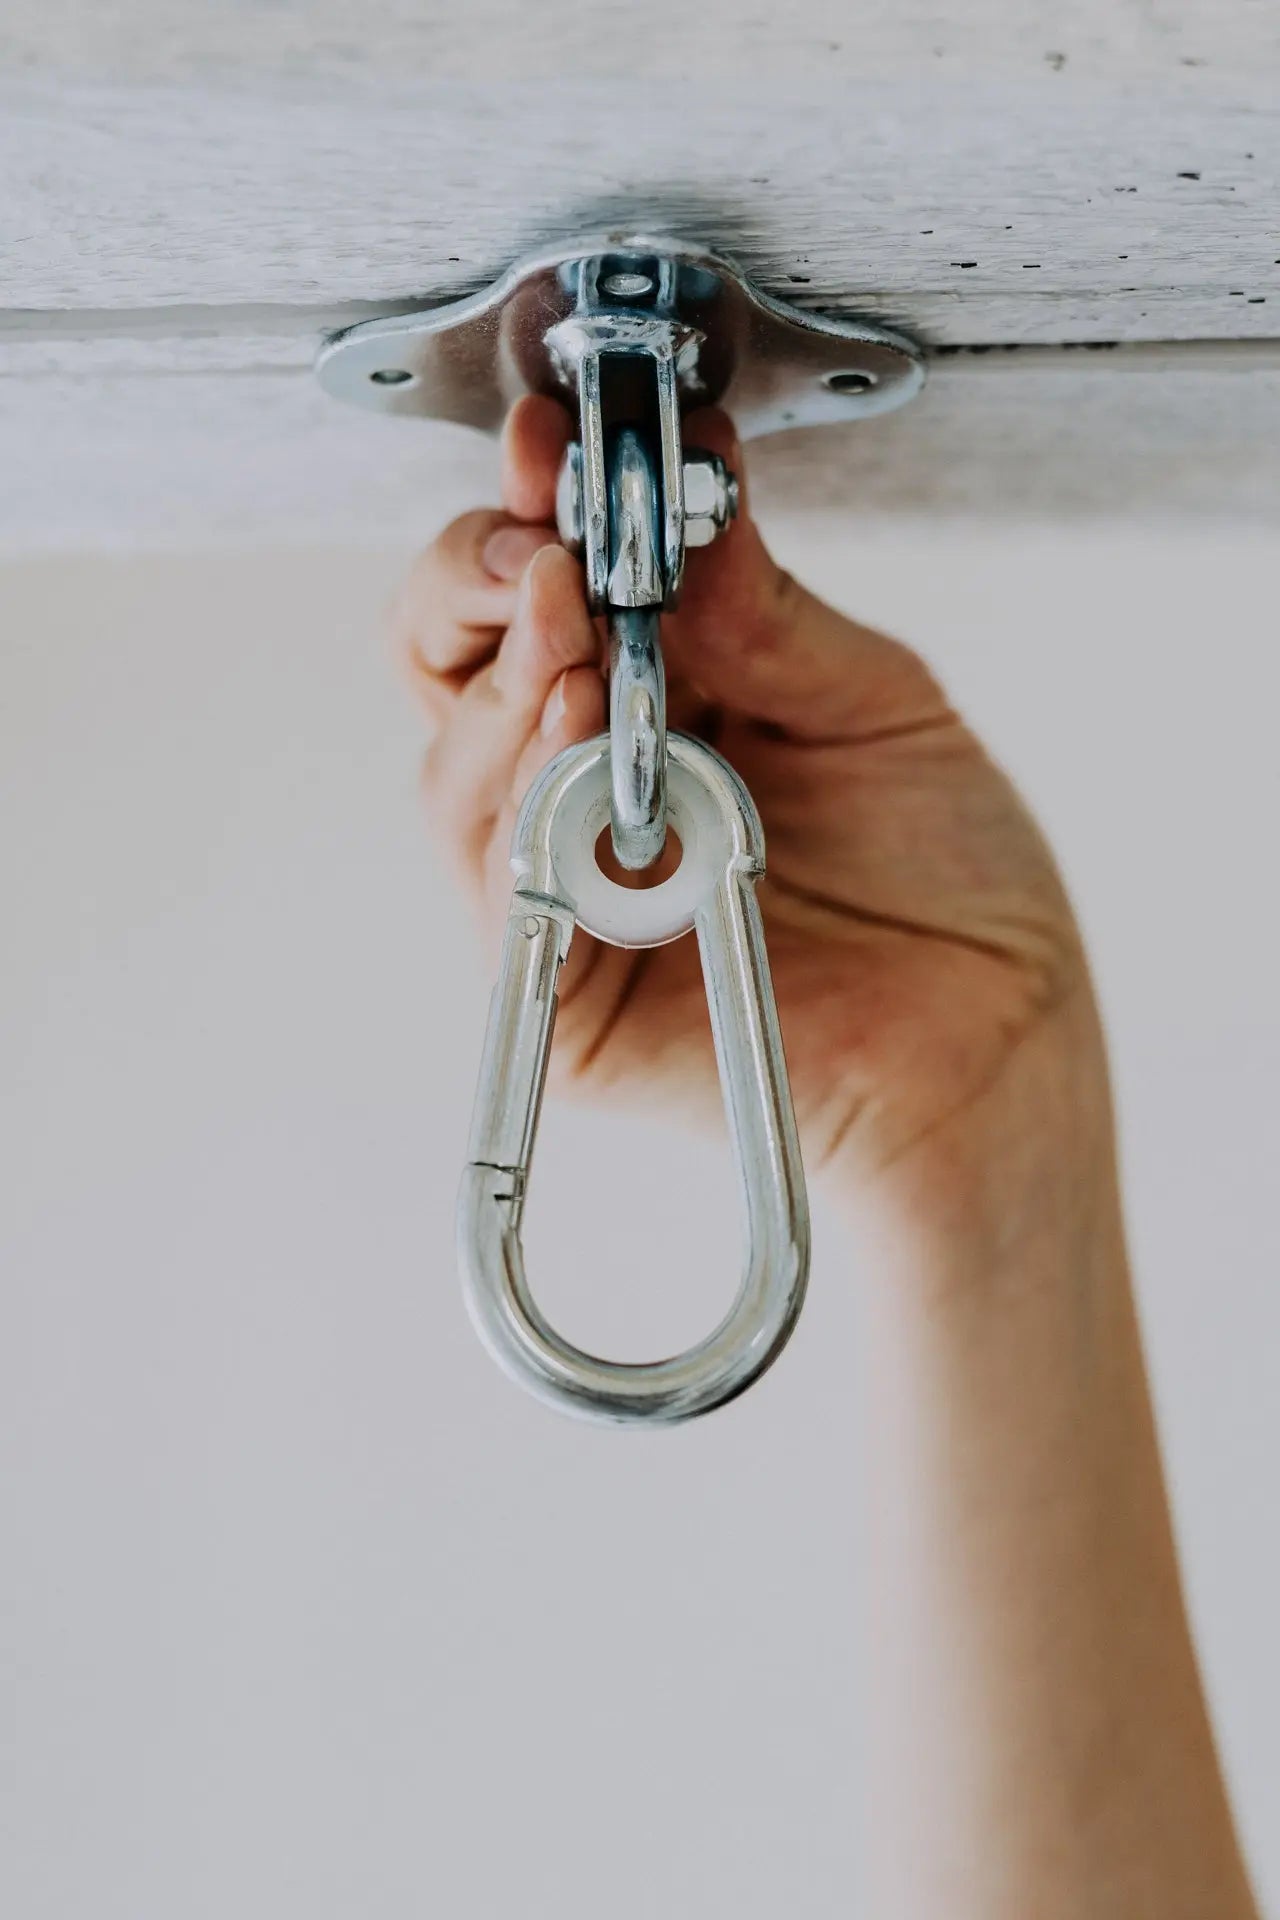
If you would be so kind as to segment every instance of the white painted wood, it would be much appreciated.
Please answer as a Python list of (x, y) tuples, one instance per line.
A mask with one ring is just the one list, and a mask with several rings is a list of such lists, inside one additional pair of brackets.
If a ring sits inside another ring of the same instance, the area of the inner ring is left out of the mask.
[[(399, 500), (457, 491), (425, 476), (439, 436), (371, 438), (369, 424), (329, 417), (304, 372), (328, 326), (478, 287), (521, 252), (599, 225), (664, 228), (724, 247), (774, 292), (820, 307), (889, 319), (934, 345), (1280, 338), (1280, 12), (1270, 0), (1065, 0), (1050, 10), (1004, 0), (895, 5), (893, 0), (801, 0), (792, 8), (715, 0), (579, 5), (486, 0), (449, 10), (428, 0), (290, 0), (175, 9), (168, 1), (9, 0), (0, 29), (0, 443), (7, 542), (161, 542), (247, 531), (269, 538), (356, 524), (366, 509), (399, 539), (412, 514)], [(916, 418), (814, 443), (803, 454), (813, 498), (853, 499), (875, 471), (877, 499), (900, 506), (1053, 510), (1091, 494), (1097, 509), (1268, 511), (1280, 493), (1273, 404), (1170, 373), (1104, 399), (1076, 359), (1067, 370), (964, 389), (946, 371)], [(795, 449), (769, 455), (766, 468), (793, 470)], [(1117, 454), (1119, 426), (1139, 443)]]
[(299, 93), (266, 86), (84, 87), (29, 81), (0, 88), (0, 247), (6, 260), (4, 306), (25, 309), (373, 301), (454, 295), (486, 282), (519, 253), (603, 225), (668, 230), (722, 246), (773, 290), (823, 306), (858, 306), (942, 341), (1229, 336), (1280, 331), (1280, 287), (1273, 213), (1279, 189), (1280, 69), (1199, 103), (1182, 84), (1140, 95), (1104, 81), (1086, 86), (1047, 69), (1014, 82), (821, 80), (778, 110), (766, 68), (740, 87), (636, 89), (636, 107), (621, 119), (613, 85), (424, 86), (407, 93), (309, 83)]
[(0, 38), (5, 65), (75, 74), (110, 72), (146, 80), (179, 80), (198, 75), (251, 70), (276, 80), (306, 69), (344, 83), (364, 72), (382, 81), (425, 70), (441, 82), (476, 80), (479, 47), (488, 77), (549, 82), (562, 77), (570, 55), (575, 72), (588, 79), (618, 74), (626, 64), (664, 81), (740, 73), (767, 57), (778, 81), (808, 81), (833, 66), (848, 79), (865, 69), (918, 71), (930, 61), (1015, 72), (1037, 67), (1150, 79), (1176, 67), (1237, 75), (1249, 72), (1280, 34), (1270, 0), (1159, 0), (1136, 5), (1119, 0), (1057, 0), (1051, 12), (1002, 0), (972, 0), (963, 8), (904, 0), (897, 7), (872, 0), (853, 10), (845, 0), (808, 0), (789, 12), (760, 0), (740, 0), (731, 15), (681, 0), (595, 0), (588, 10), (559, 1), (524, 9), (507, 0), (473, 0), (450, 8), (422, 0), (336, 0), (218, 0), (214, 6), (175, 8), (166, 0), (121, 0), (89, 7), (84, 0), (8, 0)]
[(1068, 0), (1050, 10), (999, 0), (926, 8), (887, 1), (803, 0), (795, 7), (659, 0), (641, 7), (479, 0), (458, 9), (407, 0), (307, 0), (176, 9), (165, 0), (106, 7), (84, 0), (10, 0), (0, 44), (0, 228), (5, 306), (31, 309), (394, 299), (474, 288), (521, 251), (599, 224), (675, 229), (729, 249), (771, 286), (822, 303), (857, 301), (941, 340), (1200, 337), (1280, 331), (1256, 301), (1280, 301), (1273, 212), (1280, 186), (1280, 12), (1267, 0), (1172, 0), (1157, 7)]

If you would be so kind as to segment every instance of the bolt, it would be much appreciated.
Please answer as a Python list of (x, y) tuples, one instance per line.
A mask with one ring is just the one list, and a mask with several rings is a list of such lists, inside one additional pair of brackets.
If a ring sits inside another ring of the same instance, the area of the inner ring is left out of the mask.
[(600, 283), (601, 291), (613, 298), (622, 301), (633, 301), (645, 298), (654, 291), (654, 282), (649, 273), (618, 271), (606, 275)]
[[(689, 450), (683, 464), (685, 507), (685, 546), (691, 548), (709, 545), (738, 514), (739, 483), (720, 457), (699, 449)], [(570, 552), (581, 555), (585, 542), (583, 456), (580, 442), (569, 443), (558, 477), (556, 495), (556, 524), (561, 539)]]

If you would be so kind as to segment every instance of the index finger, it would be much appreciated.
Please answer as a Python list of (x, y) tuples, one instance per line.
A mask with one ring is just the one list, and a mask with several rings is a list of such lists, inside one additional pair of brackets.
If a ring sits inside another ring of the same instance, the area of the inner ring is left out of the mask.
[(572, 418), (564, 406), (547, 396), (528, 394), (514, 404), (504, 424), (501, 447), (503, 501), (509, 512), (522, 521), (546, 524), (554, 520), (557, 477), (566, 446), (575, 434)]

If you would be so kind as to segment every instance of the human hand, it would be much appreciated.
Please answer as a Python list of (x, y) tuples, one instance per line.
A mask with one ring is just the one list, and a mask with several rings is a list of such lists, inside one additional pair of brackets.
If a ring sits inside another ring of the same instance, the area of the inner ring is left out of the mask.
[[(746, 781), (766, 826), (767, 871), (759, 892), (798, 1117), (808, 1163), (866, 1177), (910, 1165), (913, 1199), (982, 1166), (1039, 1127), (1048, 1143), (1086, 1085), (1089, 1111), (1106, 1126), (1105, 1071), (1078, 934), (1049, 852), (1025, 809), (916, 654), (821, 603), (773, 563), (749, 514), (744, 487), (740, 518), (712, 547), (691, 553), (681, 607), (662, 621), (671, 725), (710, 740)], [(511, 412), (503, 441), (503, 511), (474, 511), (451, 524), (415, 565), (394, 620), (432, 729), (424, 785), (435, 828), (466, 882), (486, 929), (501, 931), (512, 887), (508, 852), (516, 808), (548, 758), (605, 726), (601, 633), (587, 611), (580, 565), (560, 546), (552, 523), (556, 475), (571, 423), (556, 402), (528, 397)], [(719, 1102), (696, 943), (626, 952), (577, 935), (561, 975), (551, 1086), (614, 1099), (655, 1098), (701, 1111)], [(725, 417), (710, 412), (687, 422), (687, 440), (721, 453), (740, 476), (743, 457)]]

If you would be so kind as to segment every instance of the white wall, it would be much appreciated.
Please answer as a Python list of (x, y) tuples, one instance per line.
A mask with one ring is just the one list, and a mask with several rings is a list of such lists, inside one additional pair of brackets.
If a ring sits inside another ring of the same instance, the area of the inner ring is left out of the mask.
[[(640, 1920), (654, 1913), (835, 1918), (857, 1911), (859, 1806), (872, 1755), (860, 1735), (857, 1286), (822, 1215), (812, 1298), (794, 1345), (761, 1389), (710, 1421), (656, 1437), (579, 1428), (530, 1404), (494, 1372), (465, 1325), (452, 1272), (450, 1213), (488, 984), (417, 816), (415, 725), (373, 632), (397, 568), (385, 557), (328, 555), (15, 564), (0, 575), (3, 893), (2, 1378), (8, 1509), (2, 1538), (16, 1659), (15, 1816), (0, 1895), (13, 1920), (390, 1920), (434, 1912), (453, 1920)], [(1030, 791), (1063, 854), (1092, 942), (1114, 1039), (1141, 1291), (1196, 1616), (1226, 1751), (1263, 1888), (1280, 1901), (1280, 1609), (1276, 1087), (1280, 1085), (1274, 549), (1217, 533), (864, 532), (834, 525), (782, 540), (792, 563), (926, 648)], [(577, 1335), (638, 1353), (699, 1330), (732, 1283), (731, 1184), (717, 1154), (631, 1122), (548, 1117), (531, 1242), (545, 1299)], [(623, 1168), (672, 1204), (648, 1209), (647, 1239), (616, 1231)]]

